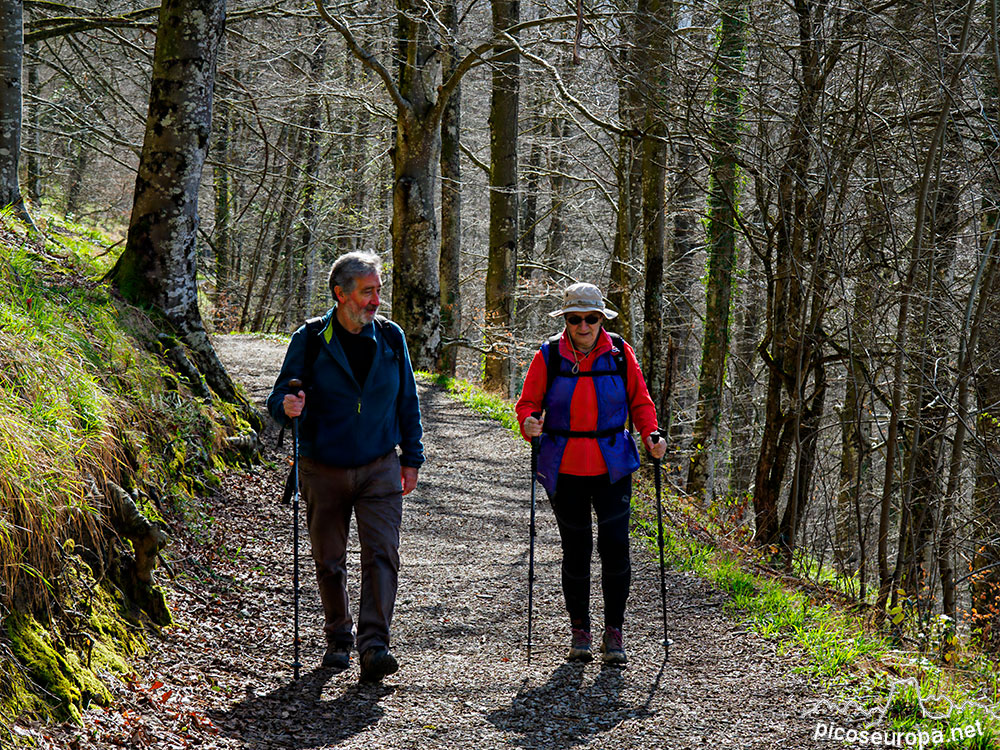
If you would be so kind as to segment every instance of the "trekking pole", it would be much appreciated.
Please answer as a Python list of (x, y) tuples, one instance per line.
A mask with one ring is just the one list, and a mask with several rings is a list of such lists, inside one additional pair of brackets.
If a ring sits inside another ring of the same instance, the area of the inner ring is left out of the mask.
[[(668, 636), (667, 624), (665, 578), (664, 543), (661, 490), (661, 463), (660, 459), (653, 457), (654, 471), (654, 480), (656, 496), (657, 512), (660, 584), (661, 605), (664, 637), (663, 642), (665, 657), (669, 656), (669, 647), (671, 642)], [(649, 434), (655, 446), (662, 438), (659, 429)]]
[[(531, 656), (532, 632), (533, 584), (535, 579), (534, 572), (534, 547), (536, 531), (535, 526), (536, 500), (536, 477), (539, 447), (539, 437), (532, 437), (531, 442), (531, 501), (529, 531), (529, 564), (528, 581), (529, 585), (528, 598), (527, 651), (527, 662), (530, 666)], [(541, 418), (541, 412), (534, 412), (531, 416), (536, 419)]]
[[(299, 498), (300, 494), (299, 481), (299, 449), (298, 416), (292, 419), (293, 435), (293, 467), (294, 483), (293, 506), (293, 561), (294, 615), (294, 632), (293, 645), (294, 659), (292, 664), (294, 680), (299, 681), (301, 663), (300, 662), (299, 613), (300, 590), (299, 581)], [(288, 384), (290, 389), (297, 394), (304, 384), (298, 379), (291, 379)]]

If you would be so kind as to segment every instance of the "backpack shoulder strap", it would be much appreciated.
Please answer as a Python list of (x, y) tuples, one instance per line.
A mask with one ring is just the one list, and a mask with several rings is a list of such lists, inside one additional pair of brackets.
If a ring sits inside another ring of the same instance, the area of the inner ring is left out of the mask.
[[(302, 379), (305, 387), (310, 385), (312, 369), (321, 347), (321, 333), (324, 328), (322, 317), (314, 317), (305, 321), (305, 349), (303, 359)], [(277, 446), (282, 447), (286, 427), (282, 423), (277, 439)], [(283, 495), (283, 502), (287, 502), (290, 497), (288, 480)]]
[(391, 349), (398, 359), (402, 360), (401, 356), (403, 347), (403, 342), (401, 334), (398, 328), (390, 323), (389, 319), (377, 314), (374, 319), (376, 327), (385, 337)]
[[(617, 373), (621, 378), (626, 390), (626, 396), (628, 392), (628, 364), (626, 355), (624, 338), (619, 334), (609, 331), (608, 333), (613, 345), (618, 352), (612, 356), (616, 364)], [(633, 426), (632, 421), (631, 406), (627, 404), (628, 418), (628, 429), (631, 433)]]
[(308, 382), (310, 378), (312, 368), (318, 356), (321, 346), (321, 334), (324, 327), (322, 317), (309, 318), (305, 323), (305, 351), (304, 356), (303, 379)]
[(548, 355), (546, 359), (546, 394), (550, 391), (554, 381), (560, 371), (563, 358), (559, 351), (559, 344), (562, 334), (560, 333), (552, 336), (544, 343), (548, 343)]
[(625, 343), (623, 337), (616, 333), (608, 331), (608, 333), (613, 345), (617, 349), (617, 353), (613, 354), (613, 358), (615, 362), (618, 375), (622, 378), (627, 390), (628, 384), (628, 365), (625, 350)]

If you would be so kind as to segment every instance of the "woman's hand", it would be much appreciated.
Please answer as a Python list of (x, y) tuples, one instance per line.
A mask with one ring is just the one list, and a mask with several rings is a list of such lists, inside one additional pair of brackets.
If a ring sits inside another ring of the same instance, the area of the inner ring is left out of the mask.
[(529, 415), (524, 421), (522, 426), (524, 434), (529, 438), (535, 438), (541, 435), (543, 430), (544, 414), (537, 418), (535, 416)]
[(654, 443), (651, 436), (648, 436), (643, 440), (647, 450), (654, 459), (658, 460), (662, 459), (665, 454), (667, 446), (665, 439), (661, 437)]

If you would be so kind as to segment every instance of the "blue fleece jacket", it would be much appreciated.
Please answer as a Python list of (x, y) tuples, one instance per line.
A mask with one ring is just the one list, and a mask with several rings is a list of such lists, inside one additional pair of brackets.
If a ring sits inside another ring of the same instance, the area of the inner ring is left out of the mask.
[(376, 348), (372, 365), (365, 382), (361, 385), (355, 380), (342, 347), (331, 326), (335, 308), (331, 308), (323, 318), (320, 347), (311, 373), (303, 373), (306, 347), (306, 329), (303, 325), (293, 334), (281, 369), (267, 403), (271, 415), (281, 424), (289, 424), (283, 408), (283, 398), (289, 392), (288, 381), (297, 378), (305, 383), (306, 399), (299, 430), (299, 455), (333, 466), (355, 467), (367, 464), (399, 446), (401, 450), (400, 462), (404, 466), (419, 467), (424, 460), (419, 406), (414, 375), (402, 331), (394, 322), (386, 321), (381, 325), (394, 327), (403, 345), (398, 359), (384, 332), (372, 321), (360, 333), (375, 340)]

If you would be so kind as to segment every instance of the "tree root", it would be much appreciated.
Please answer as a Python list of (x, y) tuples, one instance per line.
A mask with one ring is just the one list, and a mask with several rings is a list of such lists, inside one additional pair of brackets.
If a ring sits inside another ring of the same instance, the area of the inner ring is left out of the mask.
[(152, 582), (152, 571), (155, 567), (158, 553), (168, 544), (169, 537), (158, 523), (149, 521), (139, 510), (131, 496), (121, 487), (113, 482), (108, 481), (103, 484), (104, 494), (108, 504), (109, 518), (115, 530), (123, 537), (132, 542), (135, 555), (135, 573), (138, 580), (148, 584)]

